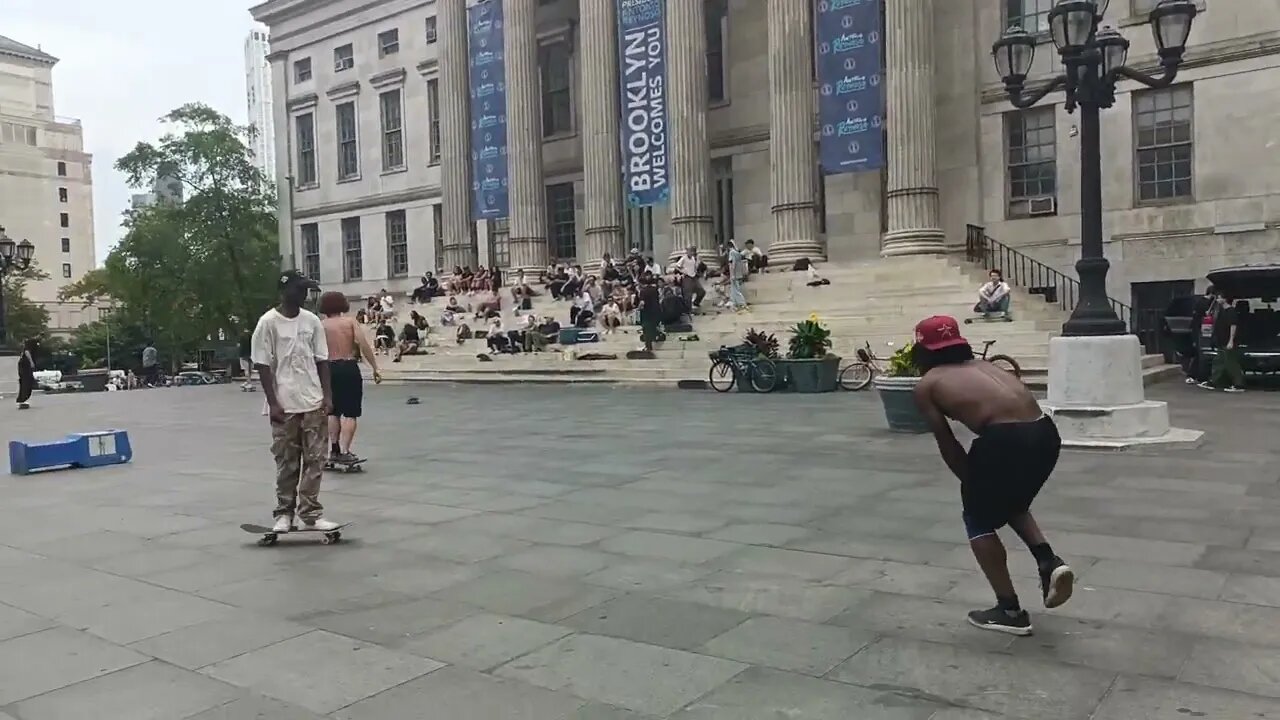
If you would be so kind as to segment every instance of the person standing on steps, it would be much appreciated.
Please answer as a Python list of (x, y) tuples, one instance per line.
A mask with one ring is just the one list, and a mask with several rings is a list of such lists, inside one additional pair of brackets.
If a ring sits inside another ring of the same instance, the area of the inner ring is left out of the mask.
[[(1030, 512), (1030, 505), (1055, 468), (1062, 444), (1054, 421), (1045, 415), (1025, 385), (1011, 374), (983, 360), (976, 360), (954, 317), (934, 316), (917, 323), (912, 353), (924, 376), (915, 389), (915, 402), (933, 432), (943, 460), (960, 481), (964, 523), (973, 554), (996, 595), (996, 607), (969, 612), (968, 621), (977, 627), (1017, 635), (1031, 635), (1032, 627), (1028, 613), (1021, 607), (1008, 570), (1006, 551), (996, 531), (1008, 524), (1028, 547), (1037, 562), (1045, 608), (1057, 608), (1072, 596), (1074, 571), (1055, 554)], [(967, 454), (954, 436), (948, 418), (958, 421), (977, 435)]]
[(276, 490), (277, 502), (273, 532), (287, 532), (293, 528), (295, 512), (308, 530), (332, 530), (341, 526), (325, 518), (318, 497), (326, 455), (327, 419), (332, 403), (328, 347), (325, 330), (319, 318), (302, 307), (310, 290), (319, 288), (315, 282), (296, 270), (287, 270), (279, 276), (280, 304), (260, 317), (252, 337), (252, 359), (259, 374), (271, 427), (272, 451), (277, 467)]
[(319, 305), (329, 356), (330, 379), (332, 390), (332, 407), (328, 417), (329, 462), (348, 464), (360, 461), (352, 451), (359, 418), (362, 414), (363, 380), (357, 358), (361, 356), (371, 365), (374, 383), (380, 383), (382, 379), (375, 354), (362, 327), (349, 315), (350, 305), (343, 292), (329, 291), (320, 296)]
[(691, 315), (699, 309), (706, 292), (700, 281), (700, 260), (695, 246), (688, 246), (685, 254), (678, 259), (676, 266), (679, 277), (681, 291)]
[(29, 400), (36, 386), (34, 357), (37, 350), (37, 341), (29, 338), (24, 341), (22, 351), (18, 360), (18, 379), (19, 389), (16, 399), (17, 409), (22, 410), (29, 409)]

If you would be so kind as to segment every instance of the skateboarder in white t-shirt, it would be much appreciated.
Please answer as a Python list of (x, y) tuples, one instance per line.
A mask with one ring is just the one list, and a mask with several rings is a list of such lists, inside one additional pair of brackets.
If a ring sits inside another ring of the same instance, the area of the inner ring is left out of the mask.
[(319, 317), (301, 307), (310, 289), (318, 289), (317, 283), (295, 270), (287, 270), (279, 278), (281, 303), (261, 316), (252, 337), (252, 360), (259, 373), (271, 426), (272, 450), (277, 469), (277, 502), (273, 532), (287, 532), (292, 529), (295, 511), (307, 530), (332, 530), (341, 526), (324, 518), (318, 495), (327, 453), (327, 419), (332, 403), (326, 336)]

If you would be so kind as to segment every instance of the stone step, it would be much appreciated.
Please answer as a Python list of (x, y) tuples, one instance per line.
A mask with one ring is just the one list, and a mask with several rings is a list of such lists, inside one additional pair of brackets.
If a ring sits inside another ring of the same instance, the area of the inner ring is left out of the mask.
[[(453, 382), (458, 383), (501, 383), (594, 384), (611, 383), (640, 385), (671, 386), (682, 380), (705, 381), (707, 367), (699, 371), (664, 368), (641, 368), (633, 366), (623, 369), (588, 368), (584, 369), (561, 369), (551, 372), (533, 369), (509, 368), (435, 368), (389, 373), (385, 381), (391, 383)], [(1143, 381), (1148, 385), (1178, 377), (1181, 373), (1179, 367), (1159, 362), (1159, 355), (1144, 359)], [(1048, 373), (1046, 367), (1024, 366), (1022, 378), (1029, 388), (1040, 391), (1047, 390)]]

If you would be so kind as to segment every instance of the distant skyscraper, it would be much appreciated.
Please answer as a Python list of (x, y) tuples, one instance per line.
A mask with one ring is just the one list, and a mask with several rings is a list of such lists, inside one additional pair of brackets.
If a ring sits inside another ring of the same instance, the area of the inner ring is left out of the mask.
[(275, 140), (272, 116), (272, 100), (271, 71), (267, 56), (269, 52), (269, 35), (266, 30), (255, 29), (247, 36), (244, 47), (247, 109), (248, 124), (255, 130), (255, 135), (250, 144), (256, 166), (271, 180), (275, 175)]
[(184, 199), (184, 192), (182, 183), (178, 178), (177, 168), (171, 165), (163, 164), (157, 168), (157, 176), (150, 192), (131, 195), (131, 209), (138, 210), (158, 204), (181, 205)]

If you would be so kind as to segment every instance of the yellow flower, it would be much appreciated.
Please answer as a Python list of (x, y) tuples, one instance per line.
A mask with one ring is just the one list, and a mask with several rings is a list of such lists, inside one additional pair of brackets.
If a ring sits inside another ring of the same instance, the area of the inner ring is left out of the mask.
[(808, 318), (809, 321), (816, 323), (820, 321), (818, 314), (812, 311)]

